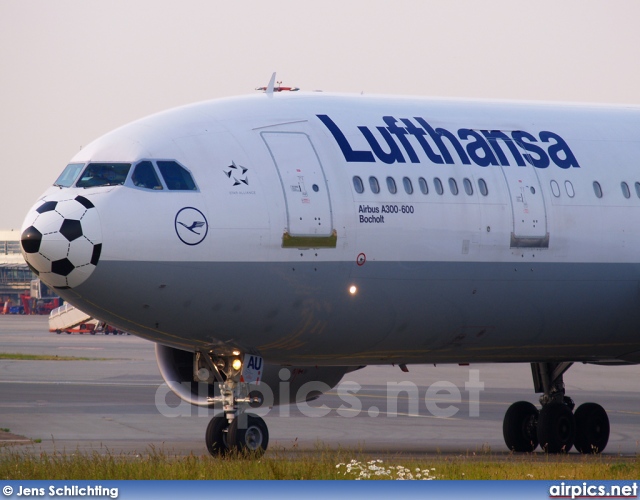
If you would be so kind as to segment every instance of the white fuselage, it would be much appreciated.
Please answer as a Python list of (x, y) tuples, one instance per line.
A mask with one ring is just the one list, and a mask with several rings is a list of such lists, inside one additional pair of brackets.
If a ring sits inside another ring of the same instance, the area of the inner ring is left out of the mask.
[[(303, 365), (355, 365), (396, 363), (511, 361), (640, 361), (640, 109), (632, 108), (312, 94), (280, 94), (211, 101), (172, 110), (129, 124), (93, 142), (72, 159), (72, 163), (120, 162), (133, 165), (122, 185), (51, 187), (26, 218), (24, 230), (33, 223), (43, 202), (85, 197), (96, 207), (102, 247), (95, 267), (88, 266), (80, 284), (60, 289), (60, 294), (79, 308), (118, 327), (163, 344), (190, 350), (240, 348), (273, 362)], [(137, 163), (174, 160), (191, 173), (197, 189), (171, 190), (163, 178), (161, 190), (136, 186), (131, 177)]]

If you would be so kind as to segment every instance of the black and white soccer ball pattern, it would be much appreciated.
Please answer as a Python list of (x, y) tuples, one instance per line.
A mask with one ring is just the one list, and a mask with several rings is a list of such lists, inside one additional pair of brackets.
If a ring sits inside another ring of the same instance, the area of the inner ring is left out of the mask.
[(98, 212), (92, 202), (83, 196), (77, 196), (72, 199), (43, 201), (35, 206), (33, 212), (26, 218), (31, 224), (22, 231), (21, 242), (24, 258), (30, 267), (45, 283), (56, 288), (72, 288), (81, 284), (91, 275), (99, 261), (102, 245), (102, 236)]

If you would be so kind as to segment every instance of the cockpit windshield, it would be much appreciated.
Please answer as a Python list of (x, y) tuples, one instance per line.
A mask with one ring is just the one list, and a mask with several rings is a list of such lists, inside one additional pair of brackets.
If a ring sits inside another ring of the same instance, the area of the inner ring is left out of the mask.
[(131, 167), (131, 163), (90, 163), (84, 171), (76, 186), (85, 188), (89, 187), (123, 185)]
[(134, 185), (145, 189), (162, 190), (163, 188), (159, 180), (151, 161), (143, 161), (137, 164), (132, 175), (132, 181)]
[(84, 163), (72, 163), (68, 164), (62, 173), (55, 182), (53, 186), (64, 187), (71, 187), (75, 181), (84, 166)]
[(198, 190), (191, 175), (186, 169), (174, 161), (157, 161), (157, 164), (163, 178), (169, 190)]

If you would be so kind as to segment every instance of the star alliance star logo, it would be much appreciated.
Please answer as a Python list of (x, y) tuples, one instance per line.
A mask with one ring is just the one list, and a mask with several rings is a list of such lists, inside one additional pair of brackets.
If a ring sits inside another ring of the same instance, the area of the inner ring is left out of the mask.
[(234, 181), (233, 186), (238, 186), (243, 184), (248, 186), (249, 184), (247, 175), (248, 169), (240, 165), (236, 165), (232, 160), (232, 164), (227, 167), (228, 170), (223, 171), (228, 177)]

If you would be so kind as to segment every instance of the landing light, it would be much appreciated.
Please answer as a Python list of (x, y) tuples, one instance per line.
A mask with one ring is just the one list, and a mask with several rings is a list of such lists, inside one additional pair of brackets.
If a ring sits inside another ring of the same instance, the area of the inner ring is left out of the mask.
[(236, 358), (236, 359), (233, 360), (232, 364), (232, 368), (237, 371), (241, 369), (242, 365), (242, 361), (241, 360)]
[(353, 286), (350, 286), (349, 291), (350, 294), (355, 295), (357, 292), (357, 287), (355, 285), (351, 285)]

